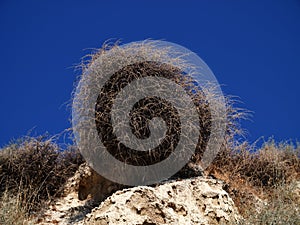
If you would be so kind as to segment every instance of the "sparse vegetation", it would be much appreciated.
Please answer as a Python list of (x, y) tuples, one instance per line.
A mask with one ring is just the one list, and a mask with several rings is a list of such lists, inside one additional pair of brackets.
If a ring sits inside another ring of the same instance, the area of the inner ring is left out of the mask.
[(17, 220), (30, 216), (35, 212), (38, 211), (48, 202), (62, 194), (64, 184), (70, 176), (72, 176), (79, 166), (83, 161), (83, 159), (77, 150), (73, 148), (66, 149), (65, 151), (61, 151), (60, 147), (47, 137), (44, 136), (35, 138), (29, 137), (24, 138), (0, 150), (0, 196), (1, 200), (0, 205), (0, 224), (17, 224)]
[(262, 204), (260, 208), (248, 208), (244, 216), (246, 220), (242, 223), (248, 225), (252, 224), (267, 225), (276, 224), (291, 225), (300, 224), (300, 212), (299, 214), (300, 207), (299, 190), (300, 186), (299, 179), (298, 182), (294, 182), (294, 181), (289, 184), (284, 184), (274, 187), (270, 193), (267, 197), (265, 204)]
[(295, 190), (299, 191), (300, 177), (300, 149), (299, 145), (295, 146), (289, 143), (281, 143), (277, 144), (272, 140), (268, 140), (259, 150), (255, 151), (246, 143), (240, 145), (233, 149), (227, 149), (222, 151), (211, 166), (208, 169), (207, 173), (212, 174), (226, 183), (226, 189), (233, 199), (243, 217), (244, 216), (246, 224), (299, 224), (299, 212), (300, 208), (299, 193), (297, 194)]
[[(207, 169), (206, 173), (224, 181), (225, 188), (233, 199), (240, 212), (245, 219), (241, 224), (299, 224), (300, 196), (299, 190), (300, 186), (300, 147), (287, 143), (277, 144), (271, 140), (264, 144), (262, 148), (252, 153), (253, 149), (246, 143), (237, 146), (233, 149), (224, 148), (211, 166)], [(61, 195), (63, 186), (68, 177), (72, 175), (83, 161), (79, 153), (73, 149), (61, 152), (59, 146), (44, 137), (37, 138), (26, 138), (8, 146), (0, 151), (0, 179), (1, 183), (0, 224), (23, 224), (26, 219), (33, 216), (53, 199)]]

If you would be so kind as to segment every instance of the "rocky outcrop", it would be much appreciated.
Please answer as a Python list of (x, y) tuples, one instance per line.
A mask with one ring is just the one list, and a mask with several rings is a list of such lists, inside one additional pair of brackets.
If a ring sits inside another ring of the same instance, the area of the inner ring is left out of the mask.
[(81, 224), (86, 214), (90, 212), (94, 207), (99, 205), (102, 201), (116, 191), (123, 187), (123, 186), (110, 181), (101, 176), (85, 163), (84, 162), (78, 169), (74, 176), (69, 179), (64, 188), (64, 193), (62, 197), (55, 200), (43, 214), (40, 218), (37, 218), (37, 222), (33, 221), (33, 223), (44, 224)]
[(93, 209), (91, 213), (87, 214), (84, 221), (84, 224), (145, 224), (201, 224), (205, 225), (210, 224), (234, 224), (238, 221), (240, 217), (236, 209), (232, 200), (223, 188), (223, 182), (213, 179), (200, 177), (177, 181), (172, 181), (152, 187), (142, 186), (118, 191), (104, 201), (100, 206)]
[(124, 186), (117, 183), (111, 181), (98, 174), (97, 172), (90, 167), (85, 164), (83, 164), (79, 169), (80, 178), (78, 184), (78, 199), (81, 200), (85, 200), (90, 196), (93, 200), (95, 203), (103, 201), (103, 200), (117, 190), (121, 189)]
[(201, 176), (179, 180), (172, 180), (152, 186), (141, 186), (120, 190), (123, 186), (114, 183), (102, 177), (84, 163), (74, 176), (70, 179), (65, 188), (65, 195), (54, 202), (50, 205), (49, 209), (45, 211), (43, 218), (38, 220), (37, 223), (42, 224), (126, 224), (130, 225), (137, 224), (204, 224), (235, 224), (240, 218), (237, 210), (232, 200), (224, 189), (224, 184), (222, 181)]

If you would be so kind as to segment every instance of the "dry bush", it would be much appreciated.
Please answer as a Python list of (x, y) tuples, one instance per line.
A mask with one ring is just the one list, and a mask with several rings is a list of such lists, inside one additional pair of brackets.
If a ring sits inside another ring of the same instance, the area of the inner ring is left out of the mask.
[(0, 205), (0, 224), (11, 225), (20, 225), (29, 224), (25, 221), (27, 221), (27, 214), (26, 210), (24, 206), (24, 205), (28, 204), (26, 202), (22, 202), (22, 197), (20, 197), (24, 194), (18, 193), (17, 195), (9, 193), (8, 191), (5, 191), (2, 196), (1, 198)]
[[(244, 221), (240, 224), (250, 225), (254, 224), (265, 225), (279, 224), (286, 225), (291, 225), (300, 224), (300, 199), (299, 190), (300, 186), (296, 187), (299, 185), (299, 181), (297, 182), (292, 182), (288, 184), (276, 186), (273, 190), (266, 204), (262, 204), (259, 208), (249, 208), (246, 212), (244, 216)], [(296, 188), (298, 188), (298, 194), (295, 192)]]
[(250, 146), (246, 143), (239, 146), (234, 149), (224, 149), (216, 159), (210, 169), (219, 171), (219, 173), (230, 173), (231, 176), (237, 176), (248, 181), (253, 186), (265, 189), (266, 190), (293, 180), (300, 178), (300, 147), (295, 147), (291, 144), (285, 143), (281, 143), (277, 145), (274, 141), (270, 140), (264, 144), (262, 148), (254, 152), (252, 151)]
[(69, 177), (74, 174), (78, 167), (83, 161), (82, 157), (77, 150), (73, 149), (62, 151), (52, 140), (45, 137), (39, 137), (35, 138), (27, 137), (22, 140), (8, 146), (2, 150), (0, 150), (0, 197), (3, 197), (4, 193), (8, 193), (11, 196), (18, 196), (18, 201), (26, 212), (29, 213), (39, 209), (45, 201), (51, 200), (55, 197), (59, 196), (62, 192), (64, 184)]
[[(111, 117), (110, 113), (115, 97), (122, 88), (134, 80), (142, 77), (153, 76), (168, 78), (181, 86), (187, 90), (196, 106), (199, 116), (201, 131), (197, 148), (200, 155), (201, 150), (205, 148), (210, 132), (210, 122), (211, 118), (208, 104), (205, 100), (204, 93), (198, 90), (198, 93), (192, 93), (191, 89), (195, 90), (188, 76), (181, 73), (181, 71), (170, 65), (151, 62), (143, 62), (128, 66), (115, 73), (107, 85), (99, 95), (96, 107), (96, 123), (99, 135), (108, 151), (121, 161), (126, 161), (127, 164), (138, 165), (147, 165), (154, 164), (163, 160), (169, 156), (177, 145), (180, 137), (181, 124), (177, 109), (167, 101), (158, 97), (154, 94), (141, 100), (134, 105), (130, 115), (131, 119), (130, 124), (133, 134), (140, 139), (144, 139), (150, 137), (149, 121), (155, 117), (160, 117), (165, 121), (167, 126), (166, 137), (156, 149), (152, 149), (147, 152), (133, 150), (120, 143), (113, 131), (114, 129), (111, 124)], [(164, 90), (155, 90), (159, 92)]]
[[(167, 126), (167, 130), (165, 138), (161, 141), (159, 147), (146, 151), (138, 151), (122, 145), (114, 133), (114, 127), (112, 127), (111, 116), (112, 107), (117, 94), (128, 84), (137, 79), (147, 77), (161, 77), (166, 78), (181, 86), (191, 98), (199, 115), (200, 129), (197, 147), (194, 155), (191, 160), (195, 165), (200, 162), (204, 151), (211, 135), (212, 114), (215, 115), (213, 111), (218, 109), (218, 107), (224, 104), (223, 99), (216, 90), (213, 84), (203, 87), (196, 84), (193, 76), (196, 69), (188, 62), (184, 61), (183, 53), (173, 52), (172, 48), (157, 48), (156, 45), (161, 43), (154, 41), (144, 41), (146, 42), (130, 45), (125, 48), (118, 46), (118, 43), (110, 45), (105, 45), (99, 50), (87, 57), (88, 59), (82, 63), (81, 87), (83, 91), (74, 96), (73, 107), (78, 114), (86, 110), (96, 111), (89, 120), (84, 122), (78, 121), (78, 127), (94, 126), (95, 122), (100, 139), (108, 151), (117, 159), (132, 165), (152, 165), (167, 158), (173, 152), (177, 145), (180, 135), (180, 119), (175, 108), (166, 101), (156, 96), (155, 92), (165, 91), (163, 86), (158, 89), (153, 87), (154, 92), (153, 95), (141, 100), (134, 105), (130, 113), (131, 119), (129, 122), (133, 133), (137, 138), (144, 139), (150, 137), (149, 121), (155, 117), (159, 117), (163, 119)], [(226, 131), (226, 141), (232, 142), (233, 137), (241, 132), (236, 121), (245, 115), (240, 109), (233, 108), (229, 100), (226, 104), (227, 115), (221, 115), (227, 118), (212, 118), (217, 121), (228, 120)], [(93, 89), (99, 92), (96, 105), (94, 109), (85, 103), (91, 94), (88, 91)], [(100, 81), (115, 68), (121, 68), (111, 76), (100, 91), (96, 84), (101, 82)], [(219, 105), (213, 109), (210, 105), (208, 99), (213, 99), (214, 104)], [(88, 152), (87, 158), (94, 158), (92, 153)], [(184, 171), (180, 176), (187, 177)], [(186, 73), (187, 67), (190, 72), (190, 74)]]
[(278, 187), (285, 187), (289, 185), (300, 178), (300, 148), (288, 143), (275, 144), (274, 140), (270, 140), (263, 145), (262, 148), (254, 152), (252, 147), (247, 144), (246, 142), (234, 148), (224, 148), (214, 162), (208, 169), (208, 173), (211, 174), (227, 183), (226, 189), (243, 215), (247, 215), (252, 209), (258, 208), (258, 198), (259, 198), (267, 202), (276, 202), (275, 195), (278, 194)]

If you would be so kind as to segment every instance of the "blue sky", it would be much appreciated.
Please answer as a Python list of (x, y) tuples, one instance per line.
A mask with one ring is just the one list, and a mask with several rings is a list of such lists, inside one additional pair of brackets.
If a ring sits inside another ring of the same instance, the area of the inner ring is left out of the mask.
[(125, 43), (141, 40), (148, 38), (165, 40), (182, 45), (197, 53), (210, 66), (226, 94), (238, 96), (244, 104), (240, 105), (254, 112), (251, 120), (241, 123), (248, 132), (247, 139), (253, 142), (262, 136), (266, 139), (272, 135), (277, 140), (300, 140), (300, 118), (299, 114), (300, 80), (300, 1), (293, 0), (253, 1), (183, 1), (170, 0), (160, 1), (156, 0), (132, 1), (32, 1), (0, 0), (0, 108), (0, 147), (12, 140), (26, 134), (33, 128), (33, 134), (41, 134), (47, 131), (51, 134), (57, 134), (70, 127), (70, 103), (71, 95), (78, 72), (74, 72), (74, 65), (78, 64), (83, 56), (89, 53), (88, 48), (99, 48), (105, 40), (112, 38), (120, 39)]

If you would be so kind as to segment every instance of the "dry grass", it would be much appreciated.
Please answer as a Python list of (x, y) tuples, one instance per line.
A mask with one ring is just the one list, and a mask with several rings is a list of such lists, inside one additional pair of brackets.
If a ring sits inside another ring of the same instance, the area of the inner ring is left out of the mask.
[[(231, 150), (224, 148), (214, 163), (208, 169), (206, 172), (226, 182), (225, 188), (233, 199), (240, 212), (245, 219), (241, 224), (299, 224), (300, 197), (299, 188), (300, 184), (299, 175), (300, 168), (299, 147), (295, 147), (287, 143), (275, 144), (274, 141), (269, 141), (260, 149), (255, 153), (250, 153), (250, 147), (246, 144), (238, 146), (235, 150)], [(82, 161), (82, 158), (73, 150), (61, 153), (57, 145), (50, 141), (42, 138), (27, 138), (19, 143), (10, 145), (1, 151), (0, 158), (1, 197), (0, 206), (0, 224), (26, 224), (27, 219), (34, 216), (36, 212), (44, 207), (46, 203), (55, 197), (59, 197), (64, 183), (69, 176), (72, 175)], [(298, 193), (294, 187), (298, 184)]]
[(21, 192), (16, 195), (11, 193), (7, 191), (5, 191), (2, 195), (0, 203), (0, 224), (14, 225), (18, 225), (29, 224), (25, 221), (28, 221), (28, 215), (26, 211), (26, 206), (24, 205), (28, 204), (23, 200), (24, 193)]
[(240, 223), (242, 224), (249, 225), (253, 224), (266, 225), (280, 224), (285, 225), (291, 225), (300, 224), (300, 195), (299, 191), (300, 185), (299, 181), (297, 182), (292, 182), (289, 184), (285, 184), (274, 187), (272, 191), (269, 195), (265, 204), (261, 204), (259, 207), (253, 208), (255, 207), (248, 208), (244, 215), (245, 220)]
[[(0, 186), (1, 210), (0, 218), (7, 220), (15, 218), (12, 213), (16, 213), (25, 214), (22, 216), (29, 216), (38, 211), (48, 202), (54, 198), (59, 197), (63, 190), (63, 186), (67, 179), (74, 174), (78, 167), (83, 161), (82, 157), (75, 148), (62, 151), (52, 140), (45, 137), (39, 137), (35, 138), (27, 137), (19, 141), (6, 147), (0, 151)], [(24, 218), (20, 216), (16, 218)], [(8, 222), (3, 224), (9, 224), (9, 220)]]
[[(232, 197), (240, 212), (247, 220), (247, 222), (252, 221), (252, 224), (298, 224), (283, 221), (299, 221), (298, 213), (299, 215), (299, 197), (289, 197), (292, 193), (291, 188), (296, 181), (300, 182), (300, 147), (287, 143), (277, 144), (271, 140), (264, 144), (262, 148), (253, 153), (253, 149), (246, 143), (236, 147), (235, 149), (224, 149), (219, 156), (209, 168), (207, 172), (226, 182), (226, 189)], [(290, 220), (286, 220), (286, 216), (291, 216)], [(258, 213), (257, 209), (260, 209)]]

